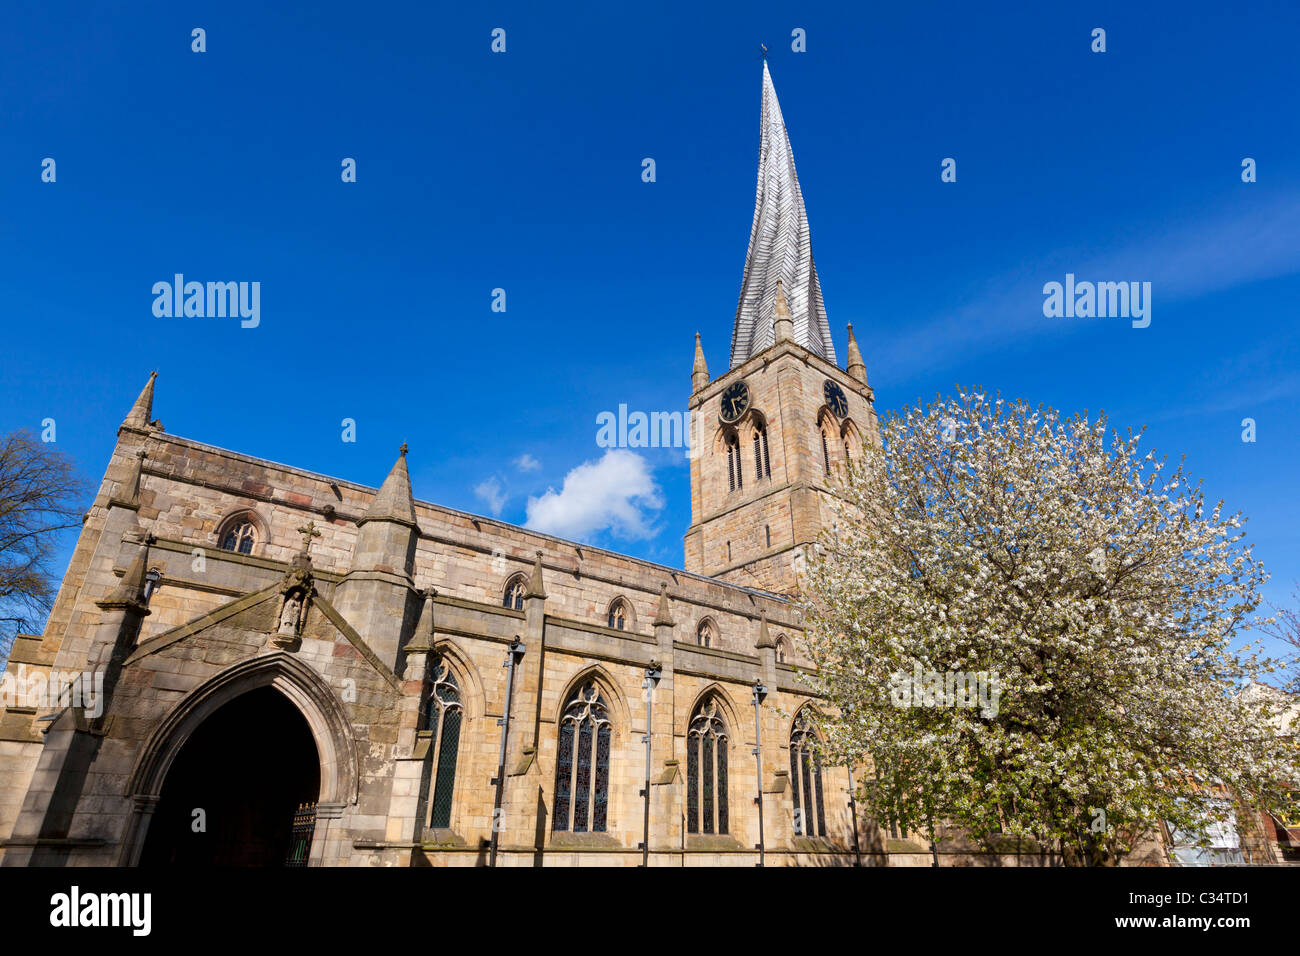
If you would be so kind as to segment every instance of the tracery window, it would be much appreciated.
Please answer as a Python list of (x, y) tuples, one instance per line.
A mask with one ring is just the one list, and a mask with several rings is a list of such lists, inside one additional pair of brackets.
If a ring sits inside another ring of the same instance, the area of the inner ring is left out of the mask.
[(706, 620), (701, 622), (697, 630), (697, 643), (701, 646), (706, 647), (712, 647), (716, 639), (716, 629), (711, 620)]
[(560, 721), (555, 794), (554, 831), (605, 832), (607, 828), (610, 770), (611, 724), (607, 705), (595, 681), (588, 681), (573, 693), (565, 707)]
[(776, 638), (775, 655), (777, 663), (786, 663), (786, 644), (784, 636)]
[(627, 630), (627, 623), (628, 613), (626, 604), (622, 599), (618, 599), (610, 605), (608, 613), (608, 627), (621, 630)]
[(727, 794), (728, 786), (728, 730), (715, 698), (710, 698), (702, 704), (691, 721), (687, 738), (687, 833), (726, 834), (729, 827)]
[(790, 739), (790, 767), (793, 795), (795, 834), (809, 836), (826, 836), (821, 760), (817, 749), (815, 733), (805, 709), (796, 720)]
[(527, 587), (523, 576), (519, 575), (510, 580), (505, 588), (503, 606), (517, 610), (522, 610)]
[(755, 464), (755, 473), (758, 478), (770, 477), (770, 460), (768, 450), (768, 442), (766, 428), (762, 423), (756, 423), (753, 441)]
[(463, 704), (459, 687), (455, 677), (444, 661), (440, 659), (434, 663), (432, 674), (433, 687), (427, 705), (427, 727), (431, 733), (431, 748), (430, 763), (432, 774), (429, 786), (429, 809), (427, 826), (431, 828), (450, 828), (452, 802), (459, 747), (459, 735), (463, 717)]
[(257, 529), (255, 524), (249, 520), (246, 513), (229, 518), (218, 538), (221, 549), (228, 551), (246, 555), (251, 554), (257, 539)]

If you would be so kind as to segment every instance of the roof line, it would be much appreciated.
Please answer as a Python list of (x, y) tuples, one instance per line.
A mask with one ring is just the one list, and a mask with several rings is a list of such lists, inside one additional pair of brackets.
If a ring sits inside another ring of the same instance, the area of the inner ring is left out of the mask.
[[(448, 506), (414, 498), (415, 506), (459, 516), (475, 522), (486, 522), (503, 529), (517, 531), (556, 543), (609, 556), (643, 566), (653, 568), (743, 593), (762, 597), (792, 606), (793, 601), (785, 596), (733, 583), (588, 544), (572, 540)], [(378, 494), (378, 488), (231, 450), (168, 432), (160, 432), (150, 436), (157, 440), (170, 440), (204, 450), (215, 452), (258, 465), (269, 465), (297, 475), (371, 494)]]

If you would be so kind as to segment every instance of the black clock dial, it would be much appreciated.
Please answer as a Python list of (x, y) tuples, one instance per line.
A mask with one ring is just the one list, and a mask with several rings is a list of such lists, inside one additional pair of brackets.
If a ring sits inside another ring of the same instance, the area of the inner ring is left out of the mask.
[(750, 399), (747, 385), (742, 381), (733, 384), (724, 391), (721, 398), (721, 409), (720, 416), (723, 421), (729, 423), (737, 421), (749, 407)]
[(828, 406), (835, 415), (842, 419), (848, 416), (848, 403), (843, 391), (838, 385), (828, 379), (824, 384), (824, 396)]

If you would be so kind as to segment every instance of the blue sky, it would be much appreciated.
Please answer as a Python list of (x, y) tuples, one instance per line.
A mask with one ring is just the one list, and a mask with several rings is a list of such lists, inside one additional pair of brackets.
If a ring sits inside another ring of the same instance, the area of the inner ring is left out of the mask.
[[(359, 482), (378, 485), (405, 439), (417, 497), (519, 523), (543, 513), (584, 540), (680, 567), (689, 512), (689, 475), (681, 453), (658, 450), (601, 464), (595, 417), (604, 410), (684, 408), (696, 330), (715, 376), (724, 371), (753, 207), (763, 41), (799, 168), (827, 310), (841, 360), (852, 321), (881, 410), (928, 399), (960, 382), (1072, 411), (1104, 408), (1120, 427), (1148, 425), (1148, 443), (1205, 479), (1206, 494), (1250, 515), (1250, 537), (1273, 576), (1266, 595), (1281, 602), (1299, 577), (1297, 487), (1300, 324), (1300, 62), (1294, 54), (1300, 14), (1292, 4), (1022, 4), (953, 12), (940, 5), (536, 5), (328, 4), (289, 13), (263, 3), (154, 3), (113, 11), (81, 4), (11, 3), (0, 40), (0, 293), (5, 325), (0, 428), (32, 427), (54, 417), (60, 445), (98, 480), (120, 422), (151, 368), (160, 370), (154, 413), (172, 433)], [(1045, 319), (1041, 286), (1069, 272), (1082, 278), (1152, 281), (1152, 325), (1134, 330), (1125, 319)], [(261, 325), (244, 330), (235, 319), (155, 318), (151, 286), (179, 272), (197, 280), (261, 282)], [(940, 183), (942, 158), (957, 158), (957, 183)], [(340, 182), (341, 158), (357, 159), (357, 183)], [(1242, 158), (1258, 161), (1258, 183), (1241, 182)], [(191, 53), (191, 28), (206, 29), (207, 53)], [(1090, 52), (1092, 28), (1107, 30), (1107, 53)], [(41, 183), (42, 158), (56, 159), (57, 182)], [(1257, 442), (1241, 441), (1243, 417), (1257, 420)], [(506, 289), (507, 312), (491, 312), (492, 289)], [(792, 29), (806, 30), (808, 52), (791, 51)], [(495, 27), (506, 29), (506, 53), (490, 52)], [(357, 442), (341, 441), (343, 418), (357, 421)], [(641, 182), (644, 157), (656, 160), (657, 182)]]

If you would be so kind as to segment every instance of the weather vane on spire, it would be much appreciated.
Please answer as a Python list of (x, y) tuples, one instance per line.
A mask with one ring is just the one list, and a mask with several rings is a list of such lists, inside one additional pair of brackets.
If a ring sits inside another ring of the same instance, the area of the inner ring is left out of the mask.
[(762, 52), (761, 54), (763, 59), (767, 59), (768, 49), (765, 44), (760, 43), (760, 47)]

